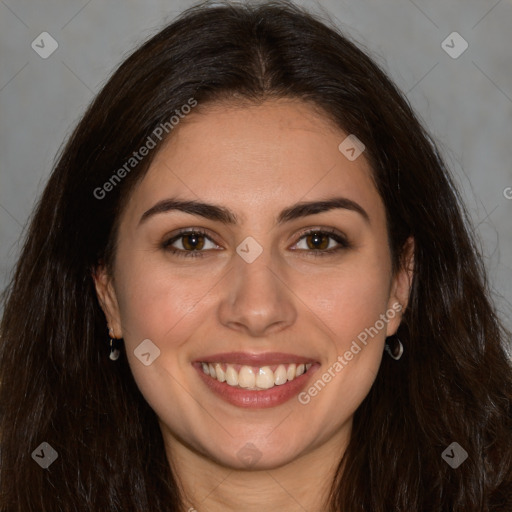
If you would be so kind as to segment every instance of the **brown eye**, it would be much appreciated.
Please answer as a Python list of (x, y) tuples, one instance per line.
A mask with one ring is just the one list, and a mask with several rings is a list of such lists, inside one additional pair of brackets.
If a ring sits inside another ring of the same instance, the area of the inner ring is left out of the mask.
[(327, 249), (329, 245), (329, 239), (331, 238), (324, 233), (320, 232), (314, 232), (306, 235), (306, 243), (309, 249), (313, 250), (318, 249), (323, 250)]
[(182, 236), (182, 245), (185, 250), (199, 250), (203, 248), (205, 243), (205, 238), (203, 234), (197, 233), (191, 233)]
[(295, 246), (294, 250), (299, 250), (315, 256), (328, 255), (333, 255), (338, 252), (351, 247), (351, 245), (343, 234), (340, 233), (336, 230), (313, 229), (302, 234)]
[(204, 232), (192, 229), (185, 229), (175, 236), (167, 240), (162, 243), (162, 249), (171, 253), (177, 256), (192, 257), (203, 257), (204, 255), (212, 250), (217, 250), (222, 249)]

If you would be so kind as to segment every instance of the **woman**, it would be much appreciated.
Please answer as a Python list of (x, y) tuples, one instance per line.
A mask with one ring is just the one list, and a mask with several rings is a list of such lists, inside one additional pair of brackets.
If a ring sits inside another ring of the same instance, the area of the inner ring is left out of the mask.
[(335, 30), (293, 5), (272, 1), (259, 6), (229, 5), (191, 8), (129, 57), (119, 68), (89, 108), (66, 145), (36, 209), (7, 297), (1, 329), (1, 506), (1, 511), (214, 511), (225, 510), (398, 511), (512, 511), (512, 371), (505, 349), (508, 336), (496, 316), (486, 289), (482, 262), (470, 235), (463, 207), (439, 154), (401, 94), (371, 59)]

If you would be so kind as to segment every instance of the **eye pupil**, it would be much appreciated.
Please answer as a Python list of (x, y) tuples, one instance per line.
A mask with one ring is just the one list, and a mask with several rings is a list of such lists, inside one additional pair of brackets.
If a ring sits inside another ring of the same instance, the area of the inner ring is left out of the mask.
[(184, 248), (188, 250), (195, 250), (202, 249), (204, 245), (204, 235), (197, 233), (192, 233), (183, 235), (182, 243)]
[[(307, 236), (307, 243), (309, 248), (314, 249), (322, 249), (322, 250), (327, 248), (329, 244), (329, 238), (325, 234), (319, 233), (312, 233)], [(310, 242), (312, 242), (313, 246), (310, 245)]]

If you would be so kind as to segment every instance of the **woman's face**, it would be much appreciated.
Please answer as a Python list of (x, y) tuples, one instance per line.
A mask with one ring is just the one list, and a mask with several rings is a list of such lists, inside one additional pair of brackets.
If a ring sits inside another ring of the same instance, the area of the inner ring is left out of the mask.
[(112, 279), (101, 268), (96, 277), (97, 291), (116, 337), (123, 337), (128, 361), (139, 388), (157, 415), (169, 451), (188, 450), (231, 468), (273, 468), (332, 444), (339, 447), (349, 439), (353, 414), (371, 388), (382, 358), (385, 338), (395, 332), (408, 296), (410, 275), (404, 271), (393, 277), (384, 205), (372, 181), (364, 152), (354, 160), (349, 140), (339, 149), (347, 136), (304, 102), (271, 100), (259, 106), (241, 107), (211, 106), (183, 120), (134, 191), (122, 215)]

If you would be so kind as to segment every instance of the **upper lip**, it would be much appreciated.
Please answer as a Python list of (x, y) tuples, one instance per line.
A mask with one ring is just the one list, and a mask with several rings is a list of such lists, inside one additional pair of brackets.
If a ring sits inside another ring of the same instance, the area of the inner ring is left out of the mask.
[(242, 352), (231, 352), (229, 353), (222, 353), (206, 356), (196, 359), (196, 363), (228, 363), (259, 367), (278, 364), (295, 363), (304, 364), (317, 362), (314, 359), (293, 354), (281, 353), (276, 352), (268, 353), (259, 353), (261, 354)]

